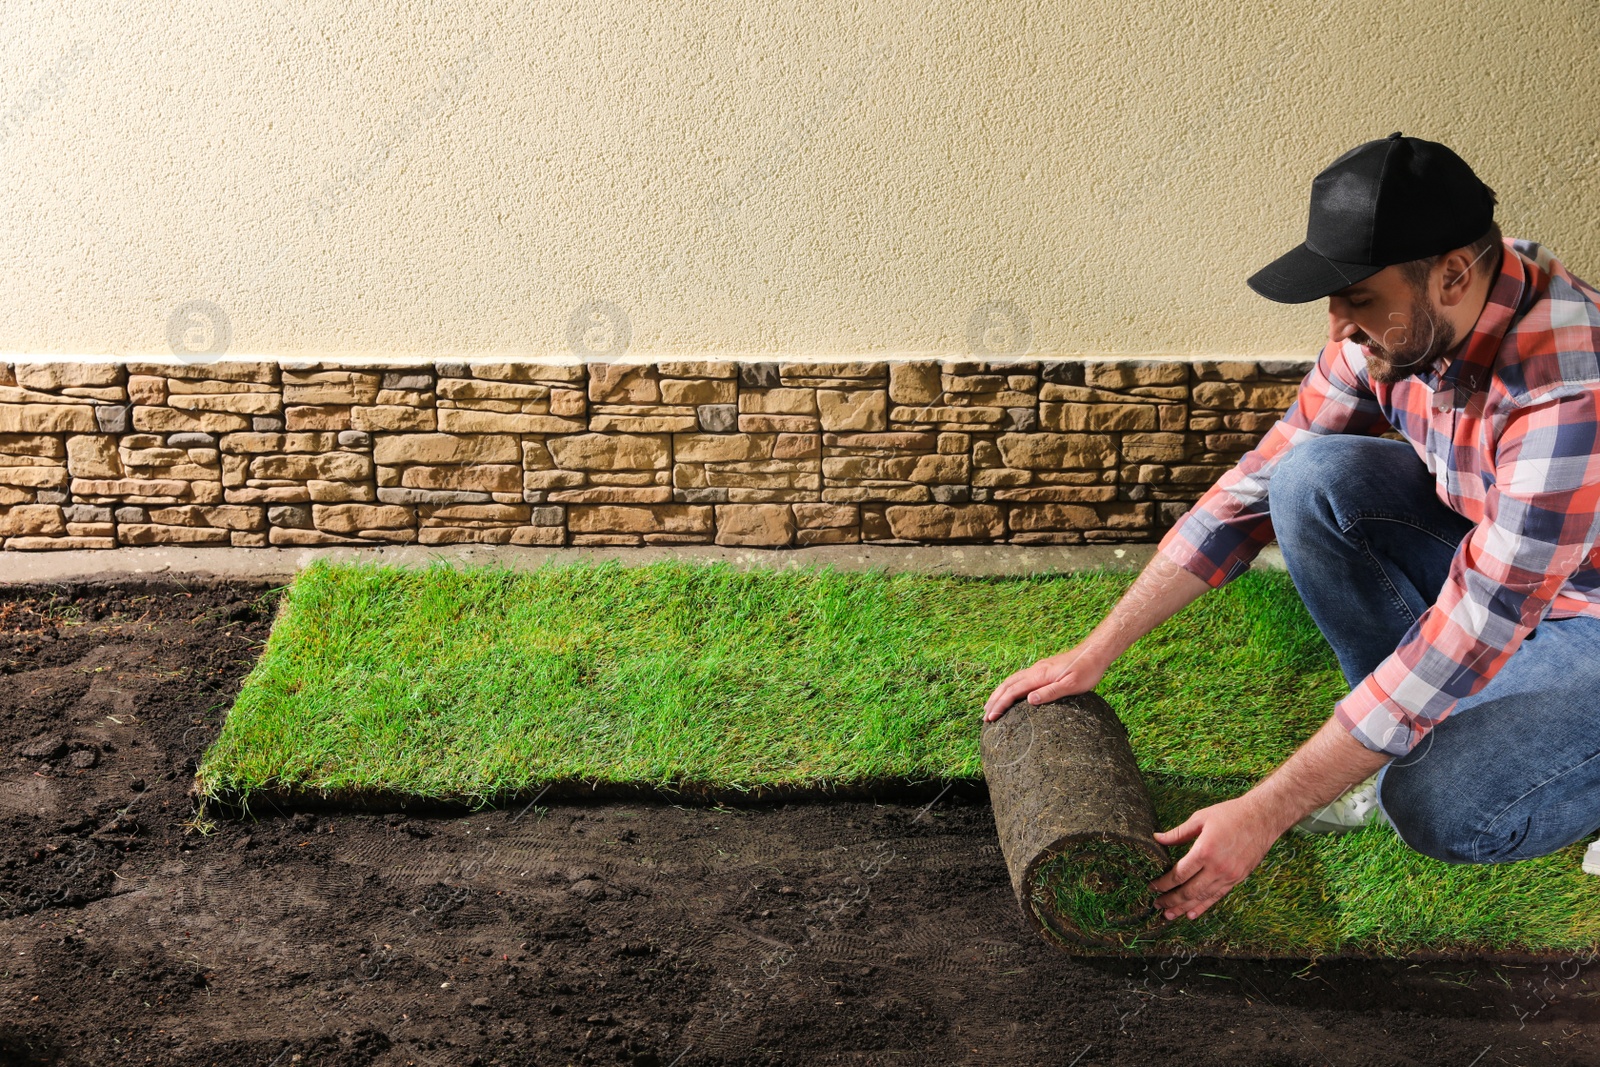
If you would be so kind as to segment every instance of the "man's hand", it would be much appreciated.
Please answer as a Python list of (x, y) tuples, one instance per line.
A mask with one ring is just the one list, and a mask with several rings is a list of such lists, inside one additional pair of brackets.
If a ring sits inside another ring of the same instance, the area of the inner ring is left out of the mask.
[(1156, 900), (1168, 920), (1184, 915), (1193, 921), (1235, 886), (1244, 880), (1259, 864), (1283, 830), (1251, 792), (1242, 796), (1197, 810), (1176, 828), (1155, 833), (1156, 841), (1167, 847), (1193, 839), (1195, 843), (1170, 871), (1148, 884), (1152, 890), (1162, 894)]
[(984, 722), (991, 722), (1002, 716), (1012, 705), (1025, 696), (1034, 704), (1047, 703), (1061, 696), (1087, 692), (1093, 689), (1104, 675), (1108, 665), (1086, 651), (1084, 643), (1060, 653), (1040, 660), (1031, 666), (1012, 674), (996, 688), (984, 704)]

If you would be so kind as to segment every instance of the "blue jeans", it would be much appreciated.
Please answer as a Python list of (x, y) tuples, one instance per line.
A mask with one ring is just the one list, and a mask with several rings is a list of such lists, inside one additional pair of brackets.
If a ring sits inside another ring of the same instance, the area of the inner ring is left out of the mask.
[[(1600, 830), (1600, 618), (1578, 617), (1542, 620), (1484, 688), (1464, 699), (1408, 753), (1383, 766), (1377, 779), (1379, 806), (1405, 844), (1424, 855), (1454, 863), (1495, 863), (1544, 856)], [(1458, 545), (1474, 524), (1438, 500), (1433, 476), (1406, 442), (1354, 435), (1326, 435), (1293, 446), (1270, 475), (1268, 502), (1274, 531), (1294, 585), (1335, 654), (1347, 682), (1353, 687), (1392, 653), (1415, 621), (1438, 597)]]

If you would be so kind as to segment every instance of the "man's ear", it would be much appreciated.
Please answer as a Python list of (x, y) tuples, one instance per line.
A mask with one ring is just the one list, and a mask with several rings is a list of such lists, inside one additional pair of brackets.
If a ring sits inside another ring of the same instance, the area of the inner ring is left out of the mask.
[(1472, 258), (1465, 247), (1448, 252), (1441, 263), (1442, 268), (1440, 302), (1444, 307), (1451, 307), (1461, 303), (1464, 299), (1471, 282), (1470, 273)]

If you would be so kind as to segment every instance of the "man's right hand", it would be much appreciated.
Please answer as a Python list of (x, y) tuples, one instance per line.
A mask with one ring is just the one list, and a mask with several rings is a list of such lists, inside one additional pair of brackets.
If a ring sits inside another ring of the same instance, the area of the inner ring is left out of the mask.
[(1098, 684), (1110, 665), (1090, 653), (1082, 643), (1070, 649), (1038, 661), (1031, 666), (1013, 673), (995, 689), (984, 705), (984, 722), (991, 722), (999, 718), (1014, 704), (1025, 697), (1033, 704), (1047, 703), (1062, 696), (1088, 692)]

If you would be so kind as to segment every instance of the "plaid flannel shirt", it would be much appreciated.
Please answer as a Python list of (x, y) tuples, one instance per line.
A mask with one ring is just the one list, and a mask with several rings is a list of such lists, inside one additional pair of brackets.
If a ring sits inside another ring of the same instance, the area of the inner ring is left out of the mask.
[(1477, 524), (1460, 543), (1438, 598), (1407, 631), (1394, 651), (1334, 707), (1336, 719), (1369, 750), (1406, 755), (1465, 697), (1482, 690), (1542, 619), (1600, 614), (1600, 449), (1595, 438), (1600, 415), (1600, 295), (1535, 242), (1507, 239), (1501, 267), (1474, 328), (1444, 368), (1390, 384), (1370, 382), (1360, 345), (1329, 342), (1298, 387), (1297, 399), (1251, 451), (1217, 481), (1162, 539), (1157, 550), (1216, 588), (1239, 576), (1273, 535), (1267, 504), (1271, 475), (1285, 451), (1317, 434), (1399, 432), (1434, 473), (1439, 500)]

